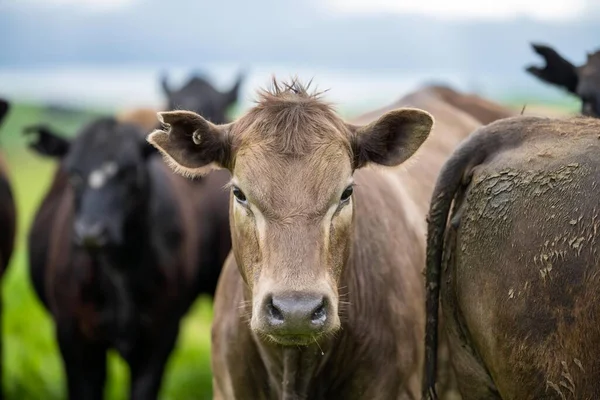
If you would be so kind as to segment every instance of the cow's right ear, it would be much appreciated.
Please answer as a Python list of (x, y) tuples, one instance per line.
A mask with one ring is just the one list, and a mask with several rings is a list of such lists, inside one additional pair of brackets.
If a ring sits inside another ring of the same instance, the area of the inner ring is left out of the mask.
[(548, 46), (536, 44), (532, 44), (534, 51), (543, 57), (546, 63), (545, 67), (529, 66), (525, 70), (539, 79), (546, 82), (563, 88), (571, 93), (576, 94), (577, 86), (579, 80), (576, 67), (557, 53), (555, 50)]
[(68, 153), (70, 146), (70, 141), (53, 132), (47, 125), (35, 125), (24, 128), (23, 133), (28, 136), (36, 136), (29, 144), (29, 147), (38, 153), (45, 156), (56, 158), (63, 158)]
[(158, 118), (163, 125), (163, 129), (156, 130), (149, 135), (147, 140), (160, 151), (167, 162), (175, 172), (188, 177), (196, 177), (204, 175), (212, 169), (228, 168), (231, 160), (231, 145), (228, 134), (231, 124), (221, 125), (215, 125), (193, 112), (187, 111), (158, 112)]

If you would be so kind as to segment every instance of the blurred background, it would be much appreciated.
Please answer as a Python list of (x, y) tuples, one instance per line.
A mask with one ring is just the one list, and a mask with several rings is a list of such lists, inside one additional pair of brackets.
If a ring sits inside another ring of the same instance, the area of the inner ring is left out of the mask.
[[(312, 80), (319, 89), (330, 89), (325, 98), (338, 104), (338, 109), (346, 118), (387, 104), (426, 83), (443, 83), (516, 107), (538, 104), (562, 110), (578, 110), (579, 101), (538, 81), (523, 70), (528, 63), (542, 63), (530, 48), (530, 41), (549, 44), (576, 65), (584, 62), (586, 53), (600, 48), (600, 3), (595, 0), (409, 0), (253, 0), (249, 1), (135, 0), (0, 0), (0, 95), (14, 104), (0, 132), (0, 143), (9, 163), (18, 204), (19, 239), (12, 263), (3, 281), (4, 387), (8, 399), (65, 399), (64, 377), (50, 319), (33, 294), (26, 272), (27, 264), (24, 239), (36, 208), (47, 188), (56, 164), (29, 153), (20, 133), (24, 125), (45, 122), (69, 136), (94, 116), (136, 107), (165, 107), (159, 79), (164, 72), (176, 88), (196, 72), (210, 79), (219, 90), (229, 90), (239, 72), (246, 72), (238, 104), (230, 112), (234, 117), (252, 105), (255, 90), (267, 84), (272, 73), (282, 78), (297, 74), (302, 80)], [(185, 320), (177, 348), (168, 365), (162, 392), (162, 399), (207, 399), (211, 398), (210, 341), (211, 301), (200, 298)], [(110, 354), (107, 395), (111, 399), (125, 399), (129, 373), (118, 356)]]

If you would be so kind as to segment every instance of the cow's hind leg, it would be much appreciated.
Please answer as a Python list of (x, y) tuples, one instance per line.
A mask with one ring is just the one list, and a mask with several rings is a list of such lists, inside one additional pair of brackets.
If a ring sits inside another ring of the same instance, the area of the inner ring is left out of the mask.
[(57, 336), (66, 374), (69, 400), (102, 400), (104, 393), (104, 387), (106, 376), (106, 353), (107, 349), (105, 345), (100, 343), (87, 341), (77, 335), (59, 329)]
[(131, 370), (131, 400), (154, 400), (158, 398), (162, 380), (166, 364), (175, 344), (179, 330), (179, 324), (177, 321), (166, 326), (164, 331), (156, 341), (144, 341), (136, 345), (136, 349), (133, 356), (129, 362)]

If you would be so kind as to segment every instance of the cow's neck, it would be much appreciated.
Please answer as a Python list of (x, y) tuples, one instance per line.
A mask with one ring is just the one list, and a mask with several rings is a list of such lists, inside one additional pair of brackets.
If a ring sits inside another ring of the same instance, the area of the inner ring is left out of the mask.
[(129, 341), (133, 338), (144, 323), (144, 310), (152, 305), (144, 303), (153, 301), (153, 297), (148, 295), (158, 276), (156, 258), (153, 252), (153, 246), (150, 245), (151, 235), (144, 218), (140, 218), (131, 222), (125, 234), (125, 245), (94, 254), (90, 254), (95, 269), (93, 286), (100, 297), (102, 323), (107, 331), (108, 335), (116, 341), (115, 345), (122, 351), (127, 352), (130, 345)]
[(258, 347), (271, 381), (270, 385), (277, 394), (277, 399), (288, 400), (307, 400), (314, 390), (314, 382), (330, 355), (329, 346), (327, 343), (316, 342), (308, 346), (282, 346), (267, 342), (257, 337), (255, 338), (259, 343)]

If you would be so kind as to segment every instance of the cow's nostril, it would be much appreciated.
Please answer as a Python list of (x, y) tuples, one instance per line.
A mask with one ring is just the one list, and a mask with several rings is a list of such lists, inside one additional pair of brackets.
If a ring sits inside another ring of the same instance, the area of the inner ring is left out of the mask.
[(283, 314), (280, 309), (276, 307), (273, 303), (273, 302), (272, 298), (268, 301), (266, 306), (269, 318), (274, 322), (279, 322), (279, 323), (284, 321), (284, 317)]
[(311, 318), (311, 322), (314, 324), (321, 324), (325, 322), (327, 318), (326, 311), (326, 307), (325, 300), (323, 300), (319, 306), (313, 311)]

